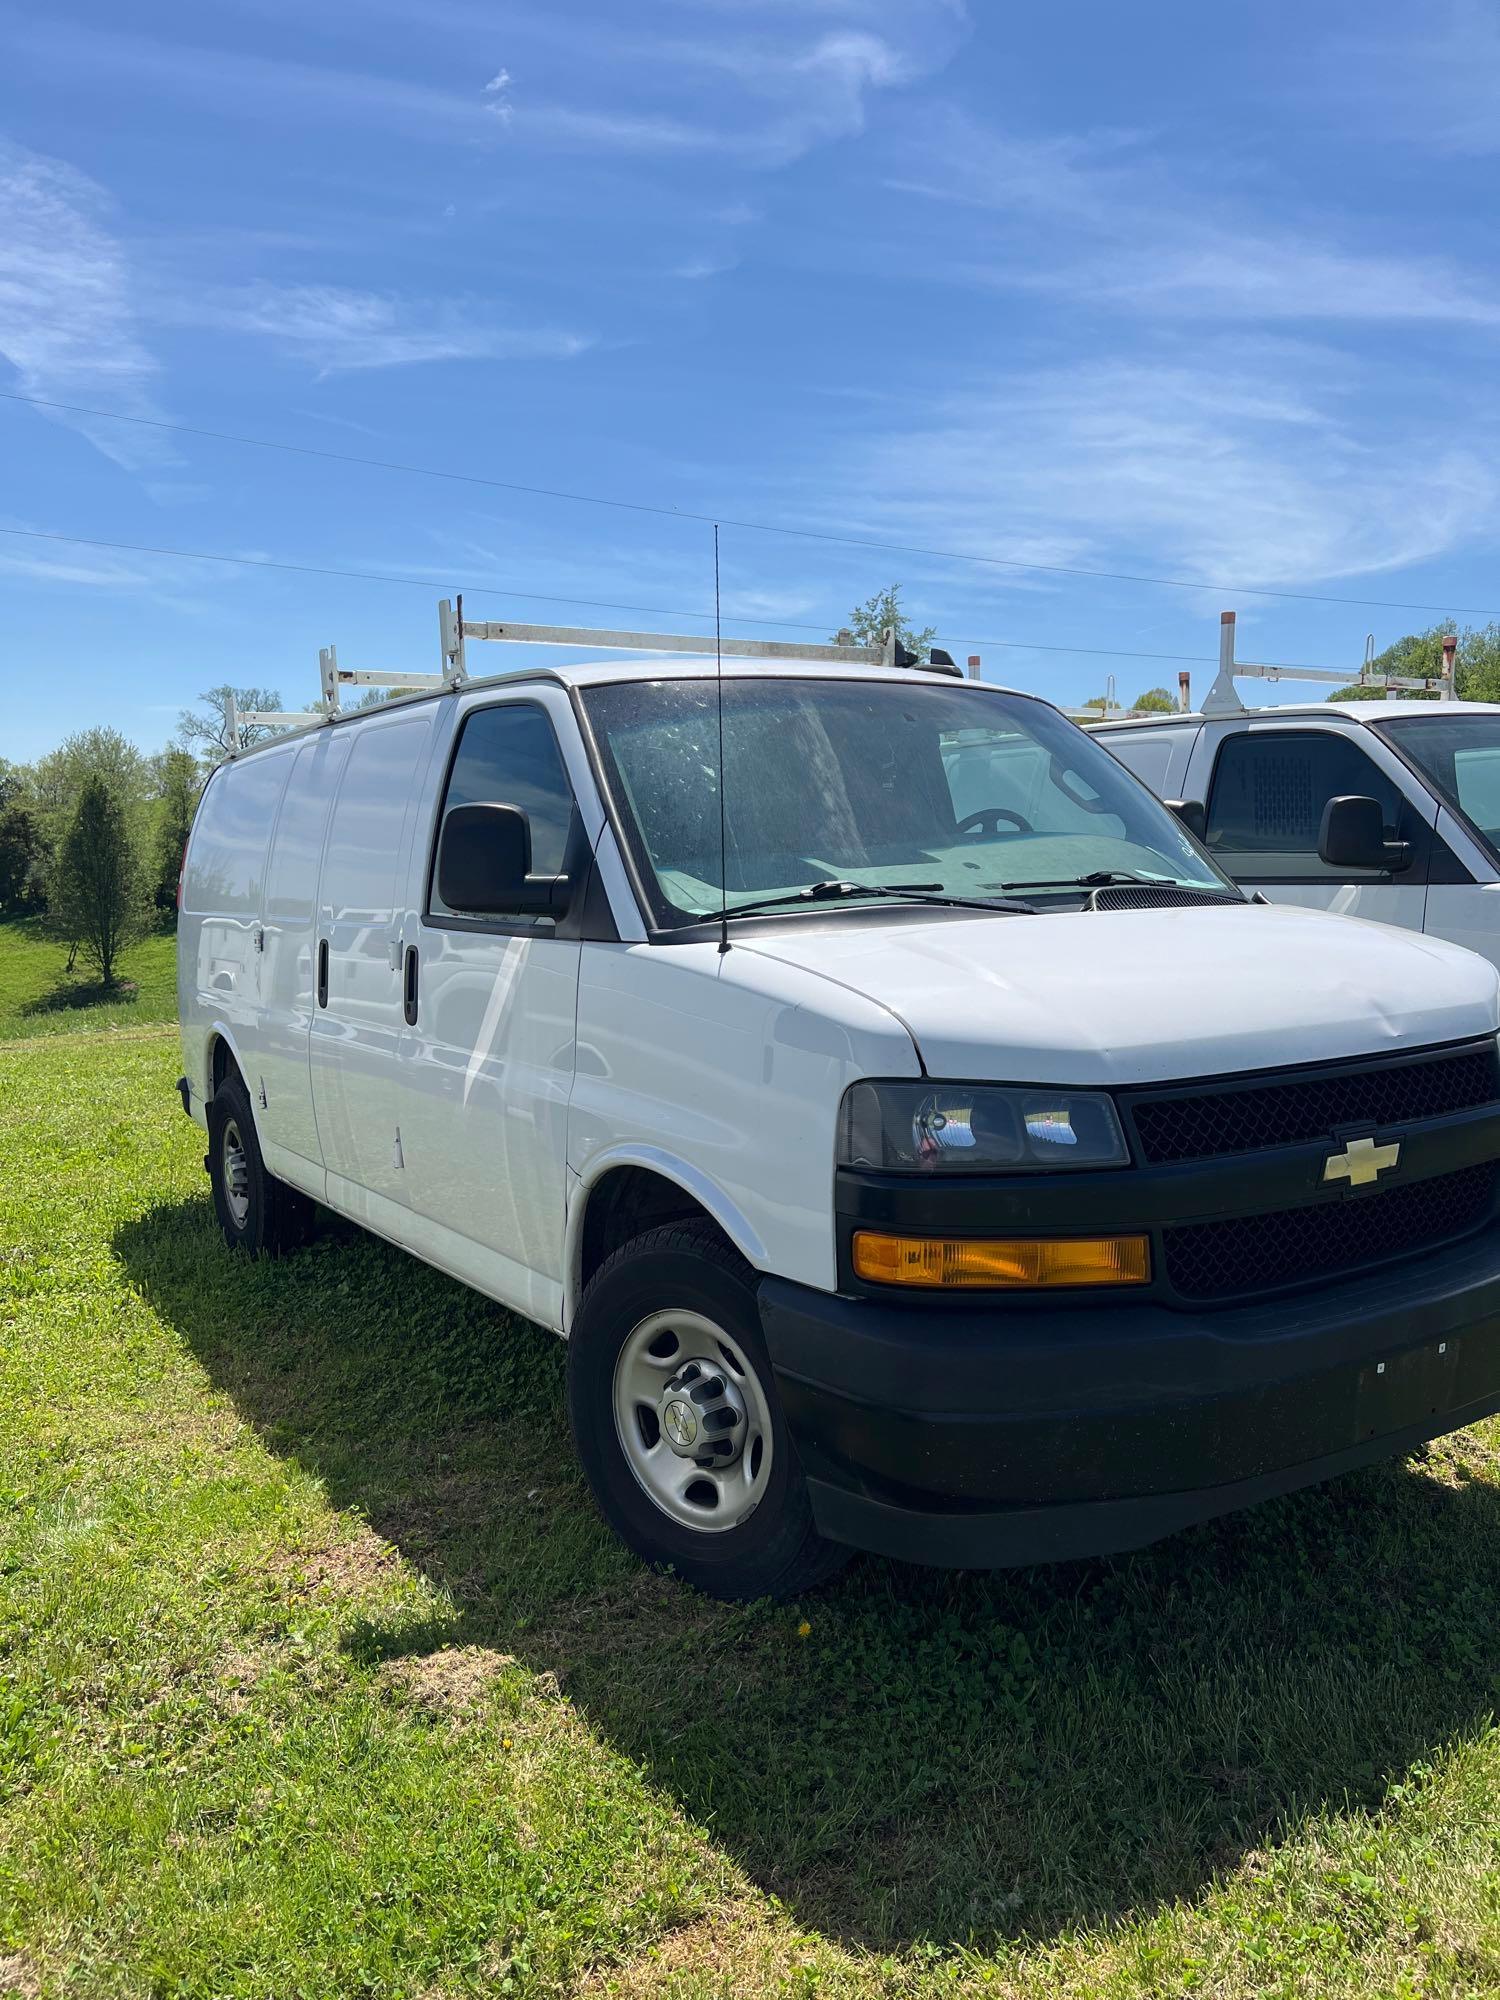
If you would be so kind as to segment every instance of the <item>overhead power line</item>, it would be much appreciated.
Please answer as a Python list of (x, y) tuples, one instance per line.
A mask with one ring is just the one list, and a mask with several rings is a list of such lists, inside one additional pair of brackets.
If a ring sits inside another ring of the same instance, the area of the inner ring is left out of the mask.
[[(398, 574), (290, 562), (277, 559), (188, 550), (0, 526), (0, 535), (62, 545), (366, 582), (432, 591), (440, 587), (431, 579)], [(585, 600), (518, 590), (505, 582), (465, 583), (465, 595), (506, 597), (522, 601), (690, 620), (702, 624), (711, 621), (713, 612), (596, 600)], [(1188, 664), (1216, 664), (1217, 655), (1193, 655), (1067, 645), (1016, 639), (978, 638), (968, 642), (976, 646), (1074, 656)], [(824, 634), (824, 625), (730, 613), (734, 623)], [(1314, 663), (1266, 663), (1281, 672), (1324, 671)]]
[(1498, 615), (1488, 608), (1357, 597), (1115, 571), (1083, 566), (1039, 563), (729, 516), (566, 489), (539, 486), (449, 469), (369, 457), (7, 392), (0, 392), (0, 398), (17, 404), (297, 456), (470, 485), (522, 495), (708, 525), (719, 524), (744, 531), (1006, 570), (1283, 601), (1483, 617)]

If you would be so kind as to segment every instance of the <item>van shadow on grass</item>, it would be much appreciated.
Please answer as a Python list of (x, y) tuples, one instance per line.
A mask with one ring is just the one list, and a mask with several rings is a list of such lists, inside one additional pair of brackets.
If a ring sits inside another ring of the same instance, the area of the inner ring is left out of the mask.
[(1403, 1465), (1381, 1466), (1183, 1535), (1131, 1558), (982, 1576), (926, 1572), (864, 1558), (800, 1607), (722, 1607), (639, 1569), (598, 1523), (566, 1439), (560, 1343), (357, 1231), (327, 1219), (312, 1246), (278, 1265), (233, 1259), (222, 1248), (205, 1198), (153, 1210), (115, 1237), (126, 1271), (274, 1453), (296, 1460), (451, 1596), (456, 1615), (433, 1628), (357, 1629), (348, 1643), (365, 1657), (459, 1643), (493, 1646), (554, 1675), (599, 1735), (648, 1770), (801, 1924), (871, 1948), (1039, 1937), (1192, 1897), (1307, 1814), (1373, 1806), (1457, 1740), (1487, 1728), (1500, 1656), (1500, 1464), (1485, 1434), (1467, 1433)]

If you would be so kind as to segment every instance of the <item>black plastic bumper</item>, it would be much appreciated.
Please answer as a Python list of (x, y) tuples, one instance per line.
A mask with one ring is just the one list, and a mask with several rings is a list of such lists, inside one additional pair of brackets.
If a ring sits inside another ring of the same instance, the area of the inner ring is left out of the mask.
[(1155, 1304), (1007, 1305), (957, 1312), (833, 1295), (768, 1277), (759, 1288), (762, 1320), (784, 1407), (803, 1460), (819, 1527), (834, 1540), (925, 1563), (982, 1568), (1098, 1554), (1139, 1546), (1187, 1525), (1405, 1449), (1500, 1409), (1500, 1228), (1371, 1276), (1230, 1310), (1190, 1313)]

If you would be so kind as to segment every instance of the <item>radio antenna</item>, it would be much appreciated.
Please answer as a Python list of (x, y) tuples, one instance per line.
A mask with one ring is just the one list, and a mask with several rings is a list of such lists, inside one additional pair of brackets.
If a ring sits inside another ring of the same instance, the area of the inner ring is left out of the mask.
[(719, 950), (720, 956), (730, 950), (727, 920), (727, 825), (725, 802), (725, 778), (720, 593), (719, 525), (714, 523), (714, 577), (716, 688), (718, 743), (718, 781), (721, 851), (721, 916)]

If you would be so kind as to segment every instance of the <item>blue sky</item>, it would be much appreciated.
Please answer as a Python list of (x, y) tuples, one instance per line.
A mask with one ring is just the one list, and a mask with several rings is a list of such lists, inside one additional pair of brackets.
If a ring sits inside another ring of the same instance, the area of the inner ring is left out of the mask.
[[(987, 676), (1069, 699), (1175, 681), (1175, 663), (1028, 650), (1025, 644), (1208, 656), (1233, 605), (1245, 656), (1344, 665), (1437, 612), (1254, 598), (1227, 585), (1500, 612), (1496, 565), (1500, 6), (1281, 4), (1013, 7), (955, 0), (636, 0), (631, 7), (443, 0), (220, 0), (216, 6), (59, 4), (0, 13), (0, 391), (315, 448), (1005, 561), (1184, 578), (1182, 590), (724, 530), (726, 630), (824, 637), (856, 601), (893, 578), (954, 653), (982, 652)], [(315, 694), (317, 647), (334, 640), (345, 665), (432, 669), (438, 596), (462, 589), (474, 615), (603, 624), (633, 620), (513, 593), (699, 611), (712, 605), (711, 533), (703, 525), (254, 449), (0, 400), (0, 528), (413, 577), (407, 587), (0, 536), (0, 754), (28, 759), (84, 723), (106, 720), (153, 747), (200, 688), (223, 679), (274, 685), (293, 706)]]

